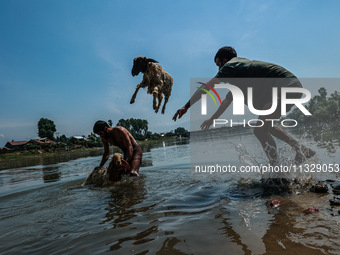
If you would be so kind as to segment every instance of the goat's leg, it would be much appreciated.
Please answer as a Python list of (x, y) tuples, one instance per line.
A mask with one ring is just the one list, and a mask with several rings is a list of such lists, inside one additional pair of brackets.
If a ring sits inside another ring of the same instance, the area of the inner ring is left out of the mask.
[(164, 114), (165, 112), (166, 105), (168, 101), (169, 97), (170, 96), (165, 96), (165, 100), (162, 108), (162, 112), (160, 113)]
[(157, 113), (160, 107), (163, 97), (163, 96), (160, 92), (158, 95), (158, 104), (155, 110), (155, 113)]
[(130, 101), (130, 104), (133, 104), (135, 101), (135, 99), (140, 88), (141, 88), (141, 84), (138, 84), (134, 93)]
[(157, 106), (157, 101), (156, 101), (158, 94), (158, 87), (154, 87), (152, 91), (153, 97), (153, 109), (156, 110)]
[(156, 98), (157, 100), (157, 94), (155, 93), (153, 93), (153, 108), (155, 111), (157, 103)]

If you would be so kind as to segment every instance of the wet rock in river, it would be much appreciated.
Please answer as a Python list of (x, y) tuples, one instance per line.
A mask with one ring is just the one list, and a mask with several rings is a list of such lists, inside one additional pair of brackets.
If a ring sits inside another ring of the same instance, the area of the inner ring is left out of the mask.
[(328, 188), (327, 183), (323, 181), (320, 181), (318, 182), (311, 187), (310, 190), (311, 192), (320, 193), (326, 193), (328, 192)]
[(340, 206), (340, 195), (335, 195), (332, 200), (331, 198), (329, 201), (331, 205)]
[(332, 190), (335, 195), (340, 195), (340, 181), (337, 181), (331, 184)]
[(334, 187), (332, 191), (333, 191), (334, 194), (339, 195), (340, 195), (340, 185), (339, 185), (335, 187)]

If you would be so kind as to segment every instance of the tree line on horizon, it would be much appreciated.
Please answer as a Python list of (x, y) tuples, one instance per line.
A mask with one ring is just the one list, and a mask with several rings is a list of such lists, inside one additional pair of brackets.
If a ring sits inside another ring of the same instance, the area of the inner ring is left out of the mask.
[[(157, 133), (152, 133), (149, 129), (148, 125), (148, 121), (144, 119), (138, 119), (130, 118), (128, 119), (121, 119), (117, 122), (116, 126), (121, 126), (127, 129), (133, 136), (137, 140), (146, 140), (144, 139), (156, 140), (164, 136), (169, 137), (174, 136), (178, 136), (189, 137), (189, 133), (184, 127), (179, 127), (163, 134)], [(98, 146), (101, 142), (101, 138), (92, 132), (87, 138), (83, 135), (84, 140), (81, 139), (78, 141), (74, 139), (71, 141), (72, 137), (68, 138), (64, 135), (59, 136), (55, 137), (54, 135), (57, 129), (55, 124), (52, 120), (45, 118), (41, 118), (38, 122), (38, 136), (41, 138), (47, 138), (51, 140), (65, 145), (76, 144), (81, 144), (87, 147), (93, 147)], [(113, 125), (112, 120), (108, 120), (107, 122), (111, 128)]]
[(287, 116), (288, 119), (295, 119), (299, 123), (304, 124), (315, 123), (317, 122), (322, 123), (326, 123), (324, 122), (330, 123), (340, 119), (340, 93), (336, 91), (332, 93), (327, 98), (327, 92), (326, 88), (322, 87), (318, 90), (319, 94), (314, 96), (305, 106), (308, 111), (312, 114), (308, 116), (303, 114), (297, 107), (290, 113)]
[[(131, 118), (129, 119), (121, 119), (117, 122), (116, 126), (121, 126), (127, 129), (132, 135), (136, 140), (143, 140), (147, 139), (156, 140), (162, 137), (163, 136), (167, 137), (176, 136), (189, 137), (189, 131), (182, 127), (179, 127), (174, 130), (172, 130), (163, 134), (159, 133), (152, 133), (152, 132), (148, 130), (148, 121), (144, 119), (137, 119)], [(112, 125), (112, 121), (109, 120), (108, 123), (111, 127)]]

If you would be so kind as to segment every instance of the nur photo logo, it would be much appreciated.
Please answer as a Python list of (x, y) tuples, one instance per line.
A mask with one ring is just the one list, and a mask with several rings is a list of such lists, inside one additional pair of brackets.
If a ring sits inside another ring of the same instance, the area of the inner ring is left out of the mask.
[[(309, 90), (301, 87), (267, 87), (265, 92), (260, 86), (256, 86), (259, 82), (254, 86), (249, 86), (242, 90), (238, 86), (227, 83), (216, 84), (212, 86), (206, 83), (196, 82), (202, 85), (199, 89), (206, 93), (201, 94), (201, 116), (207, 115), (207, 94), (211, 97), (216, 107), (218, 104), (213, 94), (215, 94), (219, 101), (222, 107), (222, 101), (216, 89), (227, 89), (232, 96), (232, 102), (233, 116), (245, 116), (245, 105), (247, 105), (250, 112), (255, 115), (260, 116), (265, 116), (270, 115), (278, 109), (280, 110), (281, 116), (286, 116), (288, 111), (295, 105), (306, 117), (312, 115), (303, 104), (309, 102), (311, 98), (311, 94)], [(239, 125), (254, 127), (260, 127), (264, 125), (264, 121), (270, 121), (272, 126), (274, 126), (274, 122), (281, 120), (277, 119), (268, 119), (262, 120), (258, 119), (244, 120), (240, 122), (234, 121), (236, 120), (214, 119), (213, 124), (213, 128), (217, 125), (225, 125), (229, 122), (232, 127), (236, 124)], [(269, 99), (272, 103), (269, 109), (265, 108), (259, 106), (259, 100), (256, 98), (264, 92), (266, 93)], [(286, 119), (281, 121), (281, 125), (287, 127), (294, 127), (298, 125), (297, 120), (293, 119)], [(295, 95), (300, 95), (299, 98), (292, 98), (293, 93)]]
[[(202, 94), (202, 99), (201, 97), (202, 102), (202, 106), (205, 105), (205, 108), (202, 107), (202, 115), (206, 115), (207, 114), (207, 94), (209, 95), (213, 100), (215, 105), (217, 105), (216, 101), (214, 97), (208, 90), (201, 87), (198, 88), (205, 92), (208, 93), (206, 94)], [(222, 104), (222, 102), (220, 97), (216, 90), (211, 86), (205, 83), (200, 82), (196, 82), (198, 83), (204, 86), (205, 86), (211, 90), (217, 97), (220, 103), (221, 106)]]
[[(290, 87), (281, 87), (281, 114), (286, 116), (287, 112), (286, 109), (288, 104), (293, 104), (302, 111), (304, 115), (311, 115), (311, 113), (302, 105), (307, 102), (311, 99), (311, 95), (310, 91), (304, 88)], [(244, 115), (244, 106), (245, 98), (243, 93), (241, 89), (234, 85), (228, 84), (215, 84), (214, 87), (217, 88), (223, 88), (227, 89), (232, 92), (233, 98), (233, 115)], [(272, 87), (272, 101), (273, 103), (270, 109), (263, 110), (255, 109), (253, 102), (253, 88), (248, 86), (247, 91), (248, 94), (247, 99), (247, 104), (250, 112), (256, 115), (268, 115), (272, 113), (277, 109), (278, 103), (278, 87)], [(206, 116), (207, 112), (207, 99), (206, 94), (201, 94), (201, 114)], [(286, 96), (290, 93), (301, 93), (305, 95), (305, 97), (298, 99), (291, 99)], [(207, 84), (198, 82), (201, 84), (209, 88), (215, 93), (219, 100), (221, 105), (223, 105), (219, 95), (213, 87)], [(212, 94), (207, 90), (200, 87), (200, 89), (204, 91), (210, 95), (217, 106), (216, 101)]]

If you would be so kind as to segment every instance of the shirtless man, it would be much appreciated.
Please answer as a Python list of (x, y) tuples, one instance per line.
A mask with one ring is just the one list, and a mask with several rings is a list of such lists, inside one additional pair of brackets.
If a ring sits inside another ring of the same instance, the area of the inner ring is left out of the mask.
[[(128, 130), (124, 128), (119, 126), (111, 128), (105, 121), (97, 121), (93, 128), (93, 132), (101, 137), (102, 141), (104, 145), (104, 153), (99, 167), (103, 167), (109, 157), (110, 153), (109, 147), (109, 143), (120, 148), (124, 154), (124, 159), (129, 165), (129, 169), (126, 169), (127, 173), (130, 173), (131, 176), (139, 176), (138, 172), (141, 164), (142, 156), (142, 150)], [(113, 169), (113, 164), (112, 159), (107, 170)]]
[[(300, 81), (291, 72), (280, 66), (270, 63), (242, 58), (237, 57), (236, 51), (230, 46), (220, 48), (217, 53), (214, 60), (219, 69), (219, 71), (215, 77), (205, 84), (209, 86), (202, 85), (201, 87), (207, 90), (217, 84), (228, 81), (228, 78), (239, 78), (232, 81), (241, 84), (236, 84), (242, 91), (244, 95), (247, 95), (247, 87), (254, 87), (253, 102), (256, 109), (261, 110), (271, 109), (272, 102), (272, 87), (302, 87)], [(277, 126), (272, 127), (272, 123), (265, 121), (263, 126), (254, 128), (254, 133), (260, 142), (271, 164), (276, 165), (278, 157), (275, 143), (273, 136), (289, 144), (296, 152), (295, 162), (299, 164), (305, 159), (313, 156), (316, 152), (298, 143), (298, 141)], [(213, 120), (218, 118), (229, 106), (233, 99), (230, 91), (218, 109), (211, 118), (202, 123), (201, 128), (208, 129), (213, 124)], [(180, 118), (186, 113), (190, 106), (199, 100), (204, 92), (199, 88), (187, 103), (175, 113), (173, 120), (176, 121), (177, 117)], [(281, 116), (281, 105), (278, 101), (278, 106), (275, 112), (269, 115), (262, 115), (257, 118), (261, 120), (272, 119), (279, 119)], [(301, 98), (302, 94), (298, 93), (293, 93), (290, 98)], [(291, 109), (293, 105), (287, 105), (287, 112)], [(255, 82), (259, 80), (262, 82)]]

